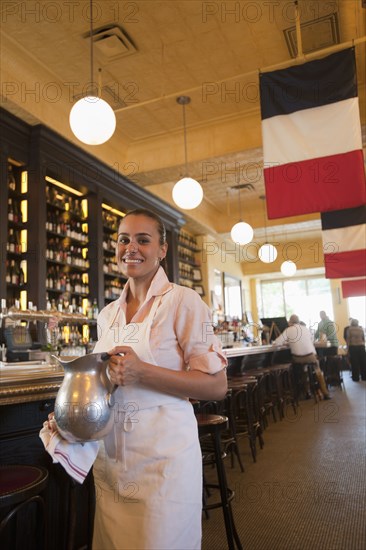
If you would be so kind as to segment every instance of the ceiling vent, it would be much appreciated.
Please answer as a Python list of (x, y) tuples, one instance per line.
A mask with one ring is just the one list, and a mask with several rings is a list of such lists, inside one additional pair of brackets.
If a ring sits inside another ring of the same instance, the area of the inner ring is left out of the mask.
[[(112, 62), (124, 57), (131, 55), (138, 51), (132, 41), (124, 30), (119, 26), (109, 25), (93, 30), (93, 41), (96, 52), (102, 56), (105, 63)], [(83, 35), (84, 39), (90, 39), (90, 32)]]
[[(340, 38), (338, 20), (338, 13), (332, 13), (321, 18), (303, 23), (301, 26), (302, 48), (304, 54), (327, 48), (340, 43)], [(283, 30), (286, 41), (291, 57), (295, 58), (297, 54), (296, 26)]]

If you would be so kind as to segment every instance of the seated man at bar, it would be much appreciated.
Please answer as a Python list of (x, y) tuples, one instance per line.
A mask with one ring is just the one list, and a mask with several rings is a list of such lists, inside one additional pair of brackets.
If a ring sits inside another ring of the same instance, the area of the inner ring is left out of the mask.
[[(287, 345), (290, 347), (293, 363), (306, 365), (312, 363), (314, 366), (316, 377), (318, 381), (321, 393), (324, 399), (330, 399), (329, 393), (317, 358), (315, 348), (311, 338), (311, 333), (305, 325), (300, 323), (299, 317), (293, 313), (290, 318), (288, 323), (289, 325), (280, 336), (277, 337), (273, 344), (274, 345)], [(305, 385), (305, 389), (307, 396), (309, 391), (309, 385), (306, 374), (305, 372), (303, 380)]]

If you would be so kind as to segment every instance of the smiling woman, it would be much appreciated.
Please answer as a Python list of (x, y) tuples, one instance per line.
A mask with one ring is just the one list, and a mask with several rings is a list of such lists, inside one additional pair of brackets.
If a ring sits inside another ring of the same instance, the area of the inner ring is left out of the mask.
[(93, 549), (137, 549), (146, 548), (199, 549), (201, 538), (202, 478), (201, 465), (202, 461), (195, 416), (189, 398), (202, 399), (221, 399), (226, 395), (227, 385), (225, 371), (226, 362), (212, 328), (210, 311), (194, 290), (170, 283), (160, 264), (167, 254), (165, 227), (157, 214), (146, 210), (134, 210), (126, 214), (119, 226), (116, 252), (118, 267), (128, 279), (120, 298), (105, 307), (98, 316), (99, 338), (94, 352), (109, 352), (109, 371), (111, 381), (118, 386), (114, 394), (118, 413), (112, 430), (103, 441), (93, 470), (97, 494)]
[(156, 215), (147, 215), (145, 210), (134, 210), (126, 215), (122, 221), (118, 233), (116, 253), (118, 266), (124, 275), (128, 277), (138, 278), (141, 283), (141, 278), (151, 282), (151, 278), (157, 270), (161, 261), (166, 257), (167, 248), (165, 227)]

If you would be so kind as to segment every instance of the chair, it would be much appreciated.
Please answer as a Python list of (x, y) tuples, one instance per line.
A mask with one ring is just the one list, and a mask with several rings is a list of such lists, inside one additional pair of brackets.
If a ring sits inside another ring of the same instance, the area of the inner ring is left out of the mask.
[[(47, 540), (44, 499), (41, 495), (48, 483), (48, 472), (44, 467), (25, 465), (1, 465), (0, 470), (0, 508), (1, 512), (0, 533), (1, 548), (6, 548), (7, 541), (11, 540), (11, 548), (16, 549), (47, 549)], [(24, 521), (24, 514), (33, 514), (33, 522)]]
[(228, 419), (226, 416), (211, 414), (197, 414), (196, 416), (200, 438), (211, 437), (213, 452), (208, 455), (203, 454), (203, 465), (206, 466), (210, 464), (215, 466), (217, 475), (217, 484), (206, 483), (206, 489), (218, 489), (220, 493), (220, 500), (212, 503), (208, 503), (206, 498), (203, 499), (203, 511), (206, 512), (211, 509), (222, 508), (223, 512), (227, 539), (229, 550), (242, 550), (242, 545), (238, 534), (235, 525), (231, 506), (231, 502), (235, 494), (227, 485), (226, 475), (224, 467), (222, 446), (221, 439), (221, 434), (228, 429)]

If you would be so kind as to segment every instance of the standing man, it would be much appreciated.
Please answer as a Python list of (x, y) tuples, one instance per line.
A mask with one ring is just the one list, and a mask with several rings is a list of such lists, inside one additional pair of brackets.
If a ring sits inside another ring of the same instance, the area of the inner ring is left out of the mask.
[[(275, 340), (273, 345), (289, 345), (292, 356), (292, 361), (297, 364), (301, 364), (305, 365), (310, 363), (314, 364), (314, 368), (321, 392), (325, 400), (331, 399), (317, 358), (315, 348), (311, 338), (311, 333), (305, 325), (301, 324), (297, 315), (293, 314), (290, 318), (288, 323), (289, 325), (279, 337)], [(306, 392), (309, 388), (306, 371), (304, 372), (303, 383), (304, 381)]]
[(315, 333), (315, 340), (320, 340), (323, 334), (325, 335), (326, 339), (330, 342), (331, 346), (334, 346), (338, 348), (339, 342), (338, 342), (336, 326), (334, 322), (329, 319), (325, 311), (320, 311), (320, 316), (321, 320), (318, 325), (318, 327)]
[(361, 380), (366, 380), (366, 364), (365, 341), (365, 336), (364, 329), (360, 326), (357, 319), (352, 319), (347, 334), (347, 343), (351, 366), (352, 376), (352, 380), (358, 382), (361, 374)]

